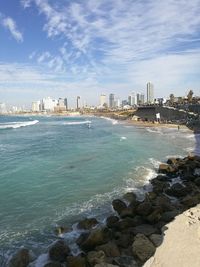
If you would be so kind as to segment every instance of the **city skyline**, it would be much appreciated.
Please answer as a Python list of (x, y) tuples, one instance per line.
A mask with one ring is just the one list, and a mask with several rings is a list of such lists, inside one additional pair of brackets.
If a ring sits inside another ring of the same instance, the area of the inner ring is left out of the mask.
[(178, 96), (184, 96), (191, 88), (198, 96), (200, 92), (200, 52), (199, 48), (200, 36), (200, 21), (199, 17), (200, 5), (200, 0), (190, 2), (183, 0), (178, 1), (172, 0), (163, 2), (150, 0), (146, 1), (115, 0), (90, 0), (84, 3), (77, 0), (69, 1), (62, 0), (57, 3), (51, 0), (24, 0), (18, 1), (2, 0), (0, 4), (0, 37), (1, 41), (0, 62), (0, 102), (21, 105), (49, 96), (57, 98), (66, 96), (69, 100), (69, 106), (76, 102), (76, 97), (80, 95), (84, 99), (91, 105), (97, 105), (99, 101), (97, 96), (103, 92), (107, 95), (112, 93), (125, 99), (128, 93), (135, 91), (145, 92), (147, 82), (152, 80), (155, 90), (155, 98), (162, 97), (167, 97), (172, 93)]

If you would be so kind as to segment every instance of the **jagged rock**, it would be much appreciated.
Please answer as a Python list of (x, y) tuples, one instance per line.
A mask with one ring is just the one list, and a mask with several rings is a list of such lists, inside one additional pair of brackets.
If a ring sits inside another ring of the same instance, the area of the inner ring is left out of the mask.
[(91, 266), (95, 266), (93, 265), (98, 264), (104, 262), (106, 257), (104, 252), (102, 251), (92, 251), (88, 252), (87, 256), (87, 260)]
[(138, 215), (146, 216), (150, 214), (152, 211), (152, 206), (150, 202), (149, 201), (145, 201), (140, 204), (138, 206), (136, 211)]
[(89, 234), (87, 238), (81, 243), (80, 242), (80, 247), (84, 250), (89, 251), (87, 250), (93, 249), (97, 246), (107, 243), (109, 241), (111, 233), (109, 229), (106, 227), (101, 228), (93, 229)]
[(29, 263), (33, 261), (35, 259), (31, 252), (27, 249), (26, 248), (22, 248), (14, 254), (11, 258), (8, 263), (8, 267), (27, 267)]
[(184, 187), (179, 183), (176, 183), (172, 185), (170, 189), (166, 189), (165, 192), (167, 194), (171, 196), (177, 197), (177, 198), (186, 196), (188, 193), (188, 188)]
[(158, 234), (153, 234), (149, 236), (150, 241), (157, 247), (160, 246), (163, 240), (163, 236)]
[(145, 235), (141, 234), (137, 234), (134, 241), (132, 246), (133, 252), (134, 255), (142, 262), (144, 262), (148, 260), (155, 252), (155, 246), (153, 244)]
[(61, 263), (54, 261), (46, 263), (43, 267), (62, 267)]
[(119, 199), (115, 199), (114, 201), (113, 199), (112, 205), (114, 210), (117, 211), (118, 214), (120, 215), (123, 210), (127, 208), (127, 206), (123, 201)]
[(104, 251), (105, 255), (108, 257), (116, 257), (120, 256), (120, 252), (118, 248), (118, 247), (115, 242), (111, 241), (103, 245), (96, 247), (96, 250), (103, 251)]
[(130, 256), (121, 256), (119, 257), (115, 257), (113, 260), (113, 264), (116, 264), (120, 266), (121, 267), (138, 267), (138, 265), (134, 258)]
[(158, 231), (157, 228), (156, 228), (151, 225), (147, 224), (143, 224), (138, 226), (137, 226), (133, 228), (132, 227), (132, 231), (135, 235), (141, 233), (139, 234), (144, 234), (142, 235), (148, 236), (157, 232)]
[(175, 210), (174, 211), (170, 211), (166, 212), (163, 213), (161, 219), (162, 221), (169, 222), (173, 220), (179, 213), (179, 211)]
[(70, 248), (68, 247), (64, 241), (65, 240), (59, 240), (55, 242), (49, 249), (49, 257), (52, 261), (65, 262), (70, 253)]
[(106, 223), (107, 227), (111, 228), (115, 227), (115, 225), (119, 220), (120, 219), (116, 216), (110, 216), (106, 219)]
[(77, 228), (80, 229), (89, 230), (91, 229), (98, 224), (98, 222), (96, 218), (86, 218), (82, 220), (77, 224)]
[(77, 256), (70, 256), (68, 257), (67, 258), (67, 267), (86, 267), (87, 265), (85, 257)]
[(137, 201), (137, 195), (135, 193), (131, 192), (128, 192), (122, 197), (130, 203), (133, 202), (135, 202)]

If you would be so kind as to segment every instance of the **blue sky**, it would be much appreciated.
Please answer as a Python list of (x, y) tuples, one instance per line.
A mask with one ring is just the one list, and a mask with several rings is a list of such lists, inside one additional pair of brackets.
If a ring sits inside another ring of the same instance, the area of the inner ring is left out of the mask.
[(98, 104), (100, 93), (112, 93), (124, 100), (131, 91), (146, 93), (146, 82), (151, 81), (154, 85), (156, 97), (167, 97), (171, 93), (183, 96), (192, 88), (196, 95), (200, 95), (200, 0), (187, 1), (183, 0), (87, 0), (0, 0), (0, 102), (6, 102), (10, 104), (28, 104), (32, 101), (48, 96), (56, 98), (61, 97), (68, 97), (71, 103), (75, 102), (75, 98), (78, 94), (89, 104)]

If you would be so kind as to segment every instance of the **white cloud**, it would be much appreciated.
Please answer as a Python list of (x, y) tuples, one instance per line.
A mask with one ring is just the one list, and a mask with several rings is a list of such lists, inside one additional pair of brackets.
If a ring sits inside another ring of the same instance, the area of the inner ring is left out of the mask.
[(4, 27), (9, 30), (11, 34), (15, 39), (18, 42), (23, 42), (23, 36), (21, 32), (17, 29), (17, 26), (15, 22), (12, 18), (8, 17), (4, 18), (3, 18), (1, 22)]

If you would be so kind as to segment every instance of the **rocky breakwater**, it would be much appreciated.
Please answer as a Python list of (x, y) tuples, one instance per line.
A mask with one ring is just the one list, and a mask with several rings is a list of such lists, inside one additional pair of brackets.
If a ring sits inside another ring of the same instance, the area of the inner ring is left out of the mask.
[[(151, 180), (152, 190), (146, 193), (143, 200), (138, 200), (137, 195), (133, 192), (128, 192), (120, 199), (116, 199), (112, 201), (113, 213), (106, 220), (104, 224), (100, 223), (94, 218), (87, 218), (79, 222), (77, 228), (82, 231), (76, 242), (80, 249), (80, 254), (75, 256), (71, 253), (70, 249), (66, 243), (68, 241), (61, 238), (52, 245), (48, 251), (48, 261), (40, 267), (110, 267), (114, 266), (125, 267), (141, 267), (155, 252), (157, 247), (162, 243), (164, 234), (163, 230), (165, 225), (173, 220), (177, 215), (182, 213), (186, 210), (200, 203), (200, 157), (196, 156), (189, 156), (185, 158), (169, 158), (166, 164), (160, 164), (157, 177)], [(31, 258), (27, 251), (25, 254), (18, 252), (18, 257), (14, 256), (9, 263), (9, 267), (27, 267)]]

